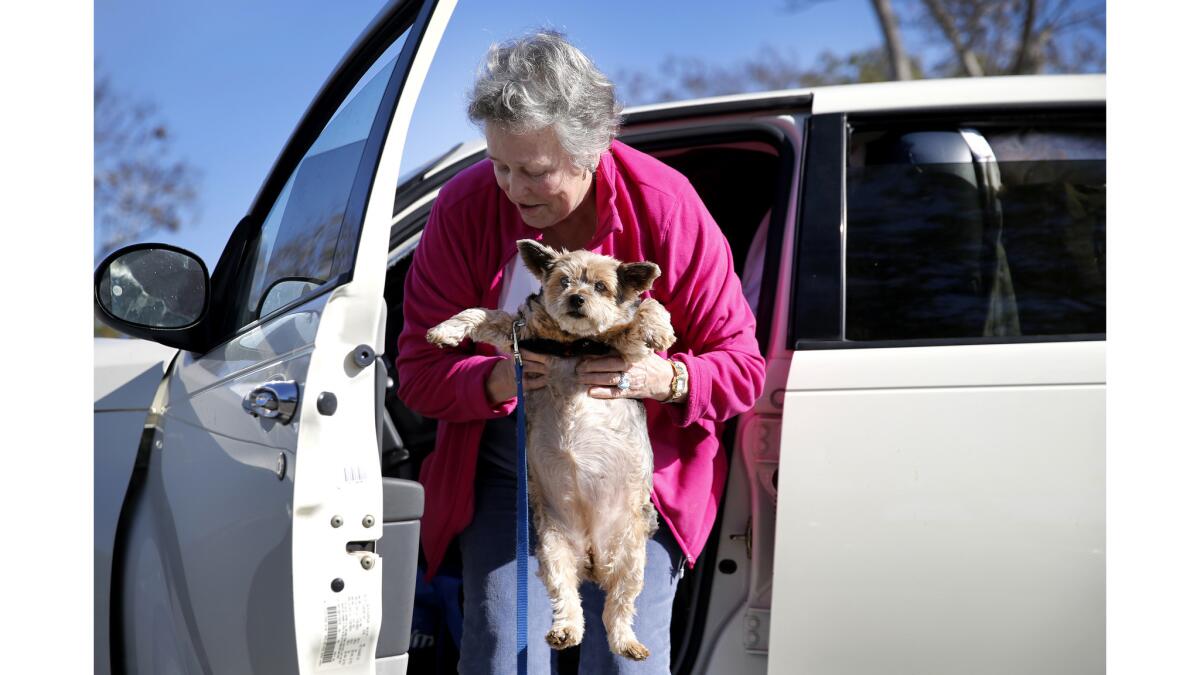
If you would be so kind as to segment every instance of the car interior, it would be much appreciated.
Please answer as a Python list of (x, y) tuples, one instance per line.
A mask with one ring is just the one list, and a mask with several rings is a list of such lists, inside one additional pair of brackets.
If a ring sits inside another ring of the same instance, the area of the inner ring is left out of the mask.
[[(779, 174), (792, 168), (782, 166), (779, 137), (764, 136), (759, 129), (717, 136), (651, 136), (628, 143), (653, 155), (687, 176), (729, 241), (737, 274), (744, 275), (754, 238), (761, 228), (764, 235), (769, 217), (780, 203), (786, 205), (787, 194), (781, 194)], [(437, 422), (410, 411), (394, 394), (396, 343), (403, 324), (402, 304), (404, 279), (411, 261), (411, 250), (389, 267), (384, 296), (388, 307), (384, 361), (387, 371), (387, 382), (381, 376), (380, 387), (385, 388), (384, 409), (379, 416), (383, 476), (417, 480), (422, 460), (433, 450)], [(677, 590), (672, 622), (672, 672), (686, 672), (697, 657), (707, 605), (707, 593), (716, 572), (715, 548), (711, 541), (695, 567), (683, 577)], [(457, 659), (453, 622), (461, 617), (461, 596), (458, 607), (447, 607), (445, 598), (433, 612), (442, 625), (434, 627), (414, 619), (414, 634), (423, 633), (410, 647), (410, 672), (452, 672)], [(576, 672), (579, 648), (571, 648), (559, 654), (559, 672)], [(728, 457), (732, 457), (737, 420), (731, 420), (724, 429), (724, 444)], [(423, 226), (429, 212), (427, 207), (417, 214), (418, 223), (410, 219), (398, 226), (411, 233)], [(480, 154), (447, 170), (435, 183), (442, 183), (454, 173), (481, 158)], [(438, 576), (454, 575), (457, 562), (452, 549)], [(417, 614), (430, 610), (423, 607), (420, 587), (417, 596)], [(748, 265), (760, 275), (763, 267), (761, 259)], [(722, 513), (718, 513), (712, 537), (719, 531)], [(406, 205), (397, 203), (397, 214)]]

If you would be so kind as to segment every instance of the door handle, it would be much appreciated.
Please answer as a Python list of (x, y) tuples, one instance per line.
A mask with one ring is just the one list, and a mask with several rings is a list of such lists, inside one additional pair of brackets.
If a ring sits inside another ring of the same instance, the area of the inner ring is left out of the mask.
[(274, 381), (265, 383), (255, 388), (244, 397), (242, 405), (244, 410), (253, 416), (274, 419), (281, 424), (289, 423), (295, 412), (298, 401), (298, 388), (295, 381)]

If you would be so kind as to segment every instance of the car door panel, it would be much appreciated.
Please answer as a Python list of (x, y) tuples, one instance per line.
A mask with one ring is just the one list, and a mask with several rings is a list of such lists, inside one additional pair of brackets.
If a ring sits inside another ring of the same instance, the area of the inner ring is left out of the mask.
[[(172, 614), (169, 618), (136, 610), (133, 615), (144, 622), (129, 638), (126, 653), (141, 654), (147, 644), (143, 639), (158, 640), (165, 626), (173, 627), (174, 654), (189, 655), (187, 672), (237, 672), (249, 666), (256, 673), (297, 673), (295, 639), (292, 628), (291, 517), (283, 505), (289, 499), (293, 481), (278, 479), (273, 464), (284, 454), (292, 464), (295, 456), (287, 450), (209, 433), (168, 416), (163, 420), (162, 446), (168, 449), (151, 462), (143, 512), (152, 514), (148, 528), (133, 528), (130, 536), (132, 553), (153, 557), (130, 570), (135, 575), (156, 564), (165, 581)], [(137, 577), (126, 581), (126, 606), (133, 607), (145, 597)], [(161, 672), (156, 668), (140, 672)]]
[[(323, 295), (297, 311), (252, 329), (206, 355), (181, 354), (168, 380), (167, 402), (159, 421), (148, 470), (145, 512), (151, 513), (147, 526), (131, 528), (129, 541), (139, 571), (125, 585), (125, 607), (135, 608), (153, 594), (142, 594), (138, 578), (163, 578), (173, 600), (169, 607), (180, 615), (170, 623), (185, 629), (167, 641), (175, 658), (210, 672), (235, 672), (252, 663), (256, 672), (295, 672), (295, 660), (277, 656), (296, 653), (291, 614), (292, 582), (291, 515), (286, 508), (293, 488), (297, 430), (302, 412), (287, 426), (242, 412), (242, 397), (261, 384), (273, 380), (305, 381), (321, 309), (327, 298)], [(140, 654), (161, 630), (161, 607), (132, 613), (141, 620), (128, 627), (126, 654)]]
[(785, 400), (778, 522), (790, 524), (777, 535), (776, 569), (790, 571), (775, 578), (773, 625), (788, 632), (772, 641), (771, 672), (925, 672), (1030, 673), (1095, 672), (1103, 669), (1104, 579), (1104, 342), (799, 351), (795, 354)]

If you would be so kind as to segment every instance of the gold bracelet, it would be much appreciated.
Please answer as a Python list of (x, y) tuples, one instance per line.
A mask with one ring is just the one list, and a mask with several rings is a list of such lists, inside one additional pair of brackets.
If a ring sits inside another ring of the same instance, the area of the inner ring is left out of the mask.
[(674, 360), (668, 360), (674, 372), (670, 385), (670, 396), (664, 401), (667, 403), (674, 403), (681, 400), (686, 396), (688, 389), (688, 374), (685, 366), (682, 362)]

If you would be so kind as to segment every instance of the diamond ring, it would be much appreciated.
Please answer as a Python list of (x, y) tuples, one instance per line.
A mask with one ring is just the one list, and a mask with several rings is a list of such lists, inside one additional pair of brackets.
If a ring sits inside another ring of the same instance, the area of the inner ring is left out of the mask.
[(628, 372), (623, 372), (620, 377), (616, 385), (619, 390), (623, 391), (627, 391), (630, 387), (630, 381)]

